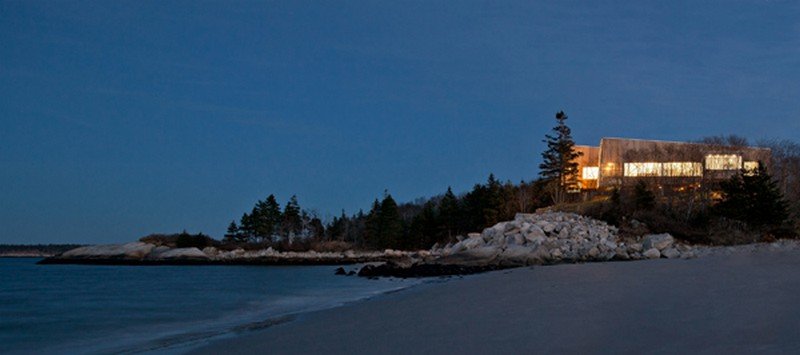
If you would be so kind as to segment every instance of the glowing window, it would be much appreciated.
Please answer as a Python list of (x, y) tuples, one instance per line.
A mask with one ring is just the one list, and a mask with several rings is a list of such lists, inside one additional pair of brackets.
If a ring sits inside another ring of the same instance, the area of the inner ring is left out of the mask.
[(759, 162), (757, 161), (745, 161), (744, 164), (744, 170), (749, 171), (757, 171), (759, 167)]
[(583, 167), (582, 172), (582, 179), (587, 180), (597, 180), (599, 177), (599, 167)]
[(703, 177), (703, 170), (702, 163), (692, 162), (668, 162), (663, 164), (663, 175), (670, 177)]
[(634, 163), (624, 163), (624, 176), (629, 177), (652, 176), (662, 176), (662, 164), (653, 162), (636, 162)]
[(742, 158), (740, 155), (732, 154), (714, 154), (706, 156), (706, 169), (711, 170), (738, 170), (742, 168)]

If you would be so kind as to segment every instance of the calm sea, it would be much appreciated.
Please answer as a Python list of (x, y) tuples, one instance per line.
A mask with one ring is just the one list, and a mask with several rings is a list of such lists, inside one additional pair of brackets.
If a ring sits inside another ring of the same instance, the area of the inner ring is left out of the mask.
[(230, 336), (290, 318), (286, 315), (327, 308), (410, 286), (420, 281), (391, 279), (371, 280), (355, 277), (333, 276), (334, 266), (154, 266), (142, 267), (120, 266), (36, 265), (37, 259), (0, 259), (0, 353), (134, 353), (148, 351), (178, 353), (216, 338)]

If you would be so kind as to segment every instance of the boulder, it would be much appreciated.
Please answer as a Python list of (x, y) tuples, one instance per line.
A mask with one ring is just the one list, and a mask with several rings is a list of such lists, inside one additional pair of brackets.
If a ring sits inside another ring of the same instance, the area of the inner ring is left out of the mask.
[(531, 256), (531, 249), (520, 246), (514, 245), (510, 245), (499, 254), (498, 261), (500, 265), (507, 266), (522, 266), (527, 265), (529, 257)]
[(545, 238), (547, 237), (545, 232), (544, 231), (540, 226), (536, 225), (530, 225), (525, 232), (525, 237), (530, 240), (540, 237)]
[(624, 247), (618, 247), (617, 249), (616, 247), (614, 254), (614, 258), (618, 260), (629, 260), (630, 256)]
[(479, 247), (481, 247), (485, 245), (485, 243), (482, 237), (478, 234), (477, 237), (472, 237), (468, 238), (461, 242), (459, 242), (463, 245), (465, 249), (473, 249)]
[(664, 233), (662, 234), (653, 234), (645, 236), (643, 242), (643, 247), (645, 250), (653, 248), (658, 249), (660, 252), (672, 246), (674, 242), (674, 238), (668, 233)]
[(442, 258), (441, 262), (445, 264), (479, 265), (488, 265), (494, 263), (496, 258), (501, 252), (500, 248), (492, 246), (485, 246), (477, 248), (466, 250), (448, 255)]
[(86, 259), (142, 259), (153, 251), (156, 245), (140, 242), (131, 242), (133, 243), (121, 244), (100, 245), (83, 247), (70, 250), (60, 255), (61, 258)]
[(159, 253), (148, 255), (148, 259), (169, 260), (206, 260), (210, 258), (207, 255), (197, 248), (193, 247), (191, 248), (178, 248), (170, 249), (166, 251)]
[(651, 249), (646, 250), (643, 254), (644, 257), (650, 259), (656, 259), (660, 258), (661, 254), (658, 249), (654, 248), (649, 248)]
[(662, 256), (667, 257), (665, 258), (672, 259), (678, 258), (682, 255), (681, 254), (677, 249), (671, 247), (666, 249), (662, 252)]

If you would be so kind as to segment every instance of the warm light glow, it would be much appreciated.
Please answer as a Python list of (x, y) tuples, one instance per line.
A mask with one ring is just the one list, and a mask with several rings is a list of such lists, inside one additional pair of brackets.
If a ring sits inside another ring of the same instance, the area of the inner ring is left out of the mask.
[(703, 168), (701, 163), (691, 162), (668, 162), (663, 164), (663, 172), (664, 176), (673, 177), (703, 177)]
[(757, 161), (745, 161), (744, 164), (744, 170), (751, 171), (757, 171), (759, 167), (759, 162)]
[(582, 179), (587, 180), (597, 180), (599, 177), (599, 167), (583, 167), (582, 172)]
[(624, 163), (624, 176), (629, 177), (656, 176), (662, 176), (662, 164), (653, 162), (636, 162), (634, 163)]
[(711, 170), (738, 170), (742, 168), (742, 158), (740, 155), (732, 154), (712, 154), (706, 156), (706, 169)]

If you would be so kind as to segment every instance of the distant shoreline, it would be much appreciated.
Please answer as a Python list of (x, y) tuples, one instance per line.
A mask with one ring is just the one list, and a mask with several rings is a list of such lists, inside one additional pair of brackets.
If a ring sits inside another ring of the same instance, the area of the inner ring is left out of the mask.
[(325, 259), (295, 258), (297, 259), (283, 258), (234, 259), (228, 260), (217, 260), (177, 259), (169, 260), (159, 259), (151, 260), (143, 259), (139, 260), (123, 259), (64, 259), (47, 257), (37, 263), (41, 265), (54, 265), (58, 264), (63, 265), (75, 264), (80, 265), (108, 265), (131, 266), (188, 266), (193, 265), (204, 266), (202, 265), (211, 266), (221, 265), (230, 266), (302, 266), (327, 265), (327, 266), (360, 264), (371, 262), (377, 262), (383, 260), (361, 259), (341, 259), (337, 260)]

